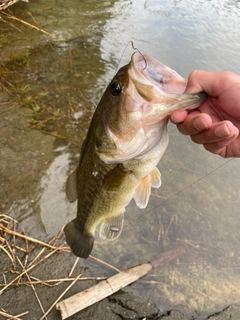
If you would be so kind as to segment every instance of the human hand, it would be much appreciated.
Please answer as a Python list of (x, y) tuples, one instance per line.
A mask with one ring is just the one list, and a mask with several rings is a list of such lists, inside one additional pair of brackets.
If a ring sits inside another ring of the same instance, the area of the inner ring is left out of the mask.
[(197, 70), (192, 72), (189, 76), (187, 87), (184, 93), (194, 93), (204, 91), (209, 95), (206, 101), (198, 108), (192, 111), (178, 111), (173, 113), (170, 118), (172, 122), (176, 124), (180, 132), (185, 135), (190, 135), (192, 141), (198, 144), (203, 144), (204, 148), (210, 152), (221, 156), (225, 158), (230, 157), (240, 157), (240, 137), (239, 133), (240, 127), (240, 75), (229, 72), (210, 72)]

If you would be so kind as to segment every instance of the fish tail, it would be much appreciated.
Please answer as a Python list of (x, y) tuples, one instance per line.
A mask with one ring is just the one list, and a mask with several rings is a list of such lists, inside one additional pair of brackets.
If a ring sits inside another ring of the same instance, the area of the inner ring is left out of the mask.
[(94, 240), (93, 235), (89, 234), (85, 234), (80, 232), (77, 227), (76, 220), (77, 219), (74, 219), (66, 225), (64, 229), (66, 240), (69, 245), (70, 246), (72, 251), (76, 256), (81, 257), (87, 259), (92, 250)]

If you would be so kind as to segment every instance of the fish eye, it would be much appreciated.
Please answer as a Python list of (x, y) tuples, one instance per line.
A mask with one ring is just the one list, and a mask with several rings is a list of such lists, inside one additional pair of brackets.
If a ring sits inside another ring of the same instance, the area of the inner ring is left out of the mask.
[(119, 83), (117, 82), (113, 82), (110, 87), (110, 91), (113, 96), (117, 96), (121, 94), (121, 89), (122, 89)]

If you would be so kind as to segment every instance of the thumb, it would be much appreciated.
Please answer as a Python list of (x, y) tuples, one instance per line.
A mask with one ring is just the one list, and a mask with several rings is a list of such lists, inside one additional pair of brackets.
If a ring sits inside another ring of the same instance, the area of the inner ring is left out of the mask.
[(204, 91), (209, 95), (215, 97), (216, 97), (220, 94), (223, 87), (224, 82), (226, 82), (226, 74), (223, 72), (210, 72), (202, 70), (196, 70), (192, 72), (191, 72), (188, 78), (188, 80), (186, 88), (184, 93), (190, 94), (193, 93), (197, 93), (203, 91)]
[(203, 91), (202, 82), (202, 77), (203, 79), (202, 72), (205, 72), (201, 70), (194, 70), (189, 74), (188, 79), (187, 85), (185, 90), (184, 93), (188, 94), (195, 93)]
[(187, 94), (197, 93), (202, 91), (206, 91), (206, 89), (204, 83), (205, 80), (204, 80), (207, 76), (208, 72), (201, 70), (194, 70), (196, 71), (192, 71), (189, 75), (187, 85), (184, 93)]

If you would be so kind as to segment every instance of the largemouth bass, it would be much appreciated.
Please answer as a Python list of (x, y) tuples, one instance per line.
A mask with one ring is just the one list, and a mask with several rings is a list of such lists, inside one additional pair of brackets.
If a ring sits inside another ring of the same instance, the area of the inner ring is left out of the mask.
[(108, 86), (94, 113), (86, 138), (82, 146), (79, 164), (77, 170), (70, 175), (67, 181), (66, 193), (70, 203), (78, 199), (77, 217), (64, 227), (66, 240), (74, 254), (80, 257), (87, 258), (91, 252), (93, 246), (95, 229), (101, 223), (99, 234), (102, 239), (113, 240), (120, 235), (123, 225), (125, 208), (133, 198), (139, 208), (146, 208), (152, 188), (159, 188), (161, 184), (161, 174), (156, 166), (164, 153), (168, 144), (167, 124), (169, 115), (175, 111), (190, 108), (197, 108), (206, 98), (206, 93), (188, 94), (183, 94), (187, 81), (171, 69), (147, 55), (136, 52), (132, 56), (130, 63), (119, 70)]

